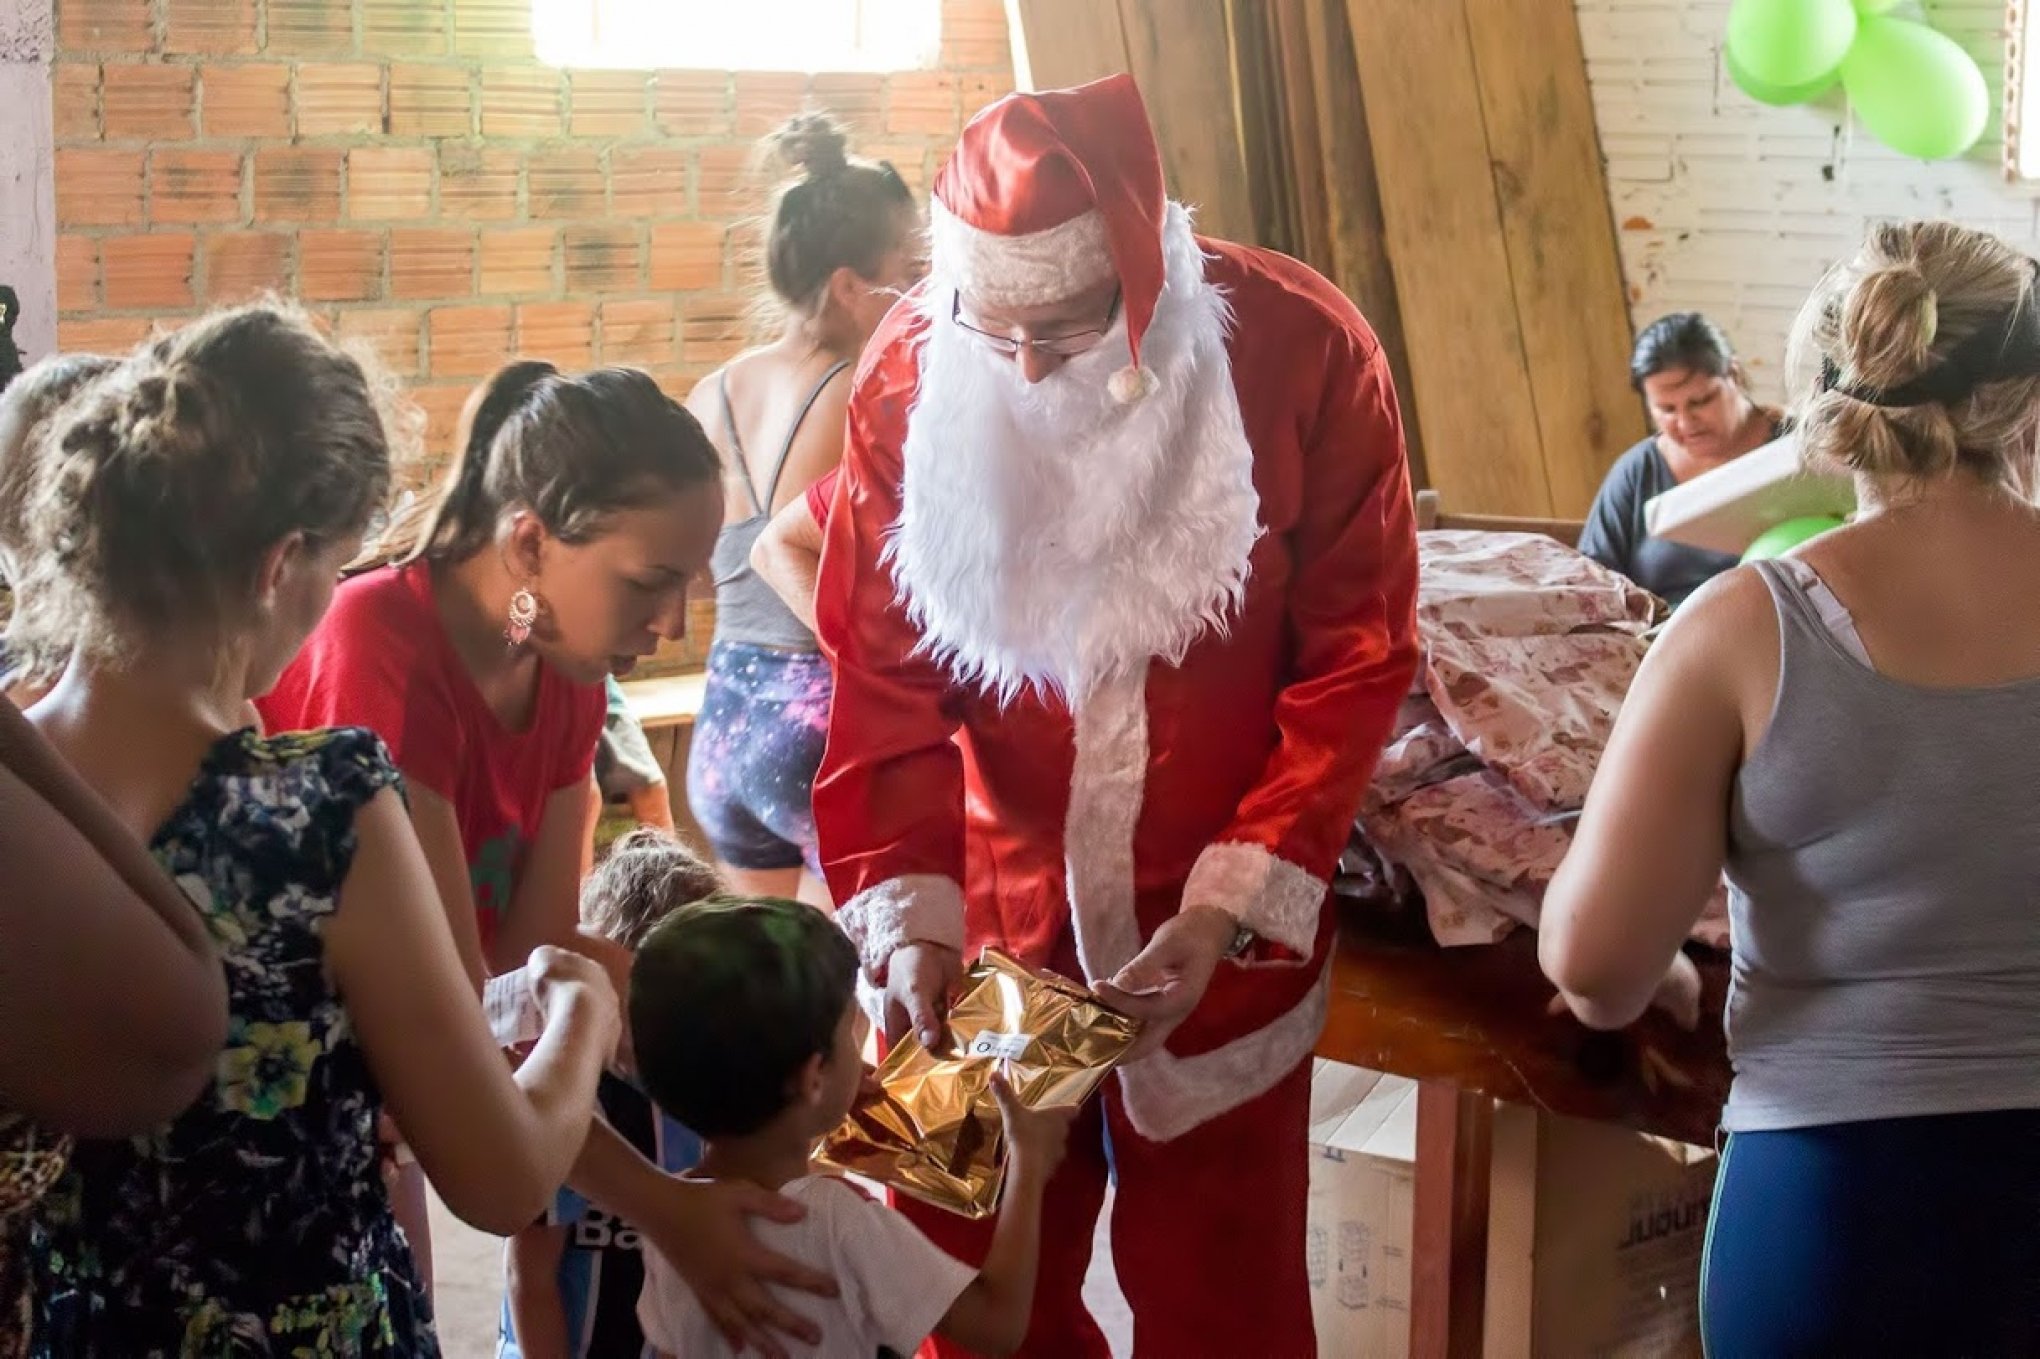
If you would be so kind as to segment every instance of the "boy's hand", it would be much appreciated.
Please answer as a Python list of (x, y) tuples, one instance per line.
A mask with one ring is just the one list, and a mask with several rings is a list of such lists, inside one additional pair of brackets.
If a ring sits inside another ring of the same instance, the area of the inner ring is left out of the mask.
[(1003, 1072), (994, 1072), (991, 1089), (1000, 1111), (1006, 1135), (1016, 1164), (1044, 1177), (1051, 1175), (1064, 1159), (1071, 1125), (1078, 1111), (1078, 1105), (1055, 1105), (1031, 1110), (1021, 1103)]

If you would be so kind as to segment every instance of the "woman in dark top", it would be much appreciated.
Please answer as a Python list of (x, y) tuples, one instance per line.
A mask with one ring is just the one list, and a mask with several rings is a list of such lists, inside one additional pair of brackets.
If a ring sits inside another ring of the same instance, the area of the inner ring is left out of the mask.
[(1650, 499), (1770, 442), (1780, 434), (1779, 413), (1756, 404), (1748, 391), (1743, 371), (1722, 331), (1704, 316), (1689, 312), (1669, 315), (1648, 326), (1638, 337), (1631, 360), (1632, 383), (1645, 399), (1658, 432), (1629, 449), (1609, 472), (1596, 497), (1578, 547), (1585, 555), (1624, 575), (1675, 606), (1712, 577), (1738, 564), (1732, 556), (1656, 539), (1646, 531), (1644, 509)]

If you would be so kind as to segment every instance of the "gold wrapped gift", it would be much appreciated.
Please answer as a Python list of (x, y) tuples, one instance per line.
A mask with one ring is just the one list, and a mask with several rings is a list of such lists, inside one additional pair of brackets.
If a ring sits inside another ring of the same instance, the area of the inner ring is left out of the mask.
[(1003, 1069), (1018, 1101), (1030, 1108), (1082, 1103), (1132, 1046), (1140, 1022), (1111, 1010), (1084, 988), (1053, 974), (1037, 972), (989, 948), (966, 974), (961, 996), (948, 1015), (950, 1055), (933, 1057), (912, 1034), (896, 1044), (877, 1071), (881, 1094), (857, 1106), (845, 1123), (825, 1140), (818, 1157), (826, 1165), (876, 1181), (969, 1218), (988, 1217), (998, 1203), (1005, 1160), (1003, 1124), (991, 1086), (992, 1074)]

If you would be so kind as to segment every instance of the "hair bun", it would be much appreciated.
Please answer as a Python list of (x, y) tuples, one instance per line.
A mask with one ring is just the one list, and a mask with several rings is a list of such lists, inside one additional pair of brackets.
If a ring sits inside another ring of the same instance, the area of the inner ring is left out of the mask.
[(804, 171), (811, 180), (846, 168), (848, 162), (848, 137), (843, 125), (827, 113), (811, 113), (794, 117), (773, 135), (774, 146), (781, 158), (789, 164)]
[(1883, 388), (1898, 387), (1918, 377), (1931, 366), (1933, 346), (1939, 330), (1938, 295), (1915, 257), (1889, 263), (1865, 273), (1847, 300), (1841, 324), (1842, 353), (1835, 355), (1852, 382)]

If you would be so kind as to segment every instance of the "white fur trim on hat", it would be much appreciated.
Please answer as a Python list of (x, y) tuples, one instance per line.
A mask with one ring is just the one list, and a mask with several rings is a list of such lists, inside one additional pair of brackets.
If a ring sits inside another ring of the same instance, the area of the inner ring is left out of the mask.
[(1042, 306), (1068, 299), (1113, 277), (1114, 270), (1104, 216), (1095, 208), (1055, 227), (1026, 235), (1003, 236), (972, 226), (954, 215), (937, 199), (930, 204), (930, 238), (933, 269), (982, 305), (999, 308)]

